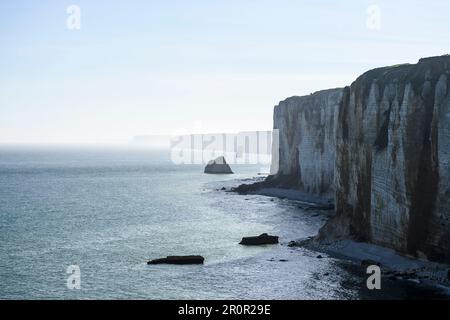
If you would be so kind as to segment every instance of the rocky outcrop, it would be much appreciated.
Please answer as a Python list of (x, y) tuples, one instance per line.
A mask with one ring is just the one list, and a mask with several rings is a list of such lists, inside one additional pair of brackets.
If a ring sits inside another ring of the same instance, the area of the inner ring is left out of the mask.
[(178, 265), (195, 264), (203, 264), (204, 262), (204, 257), (195, 255), (192, 255), (188, 256), (168, 256), (165, 258), (161, 258), (153, 260), (148, 261), (147, 264), (174, 264)]
[(279, 171), (271, 179), (281, 185), (288, 185), (310, 193), (331, 196), (335, 200), (336, 215), (320, 231), (319, 238), (328, 240), (346, 238), (370, 242), (389, 247), (403, 253), (438, 261), (450, 261), (450, 56), (421, 59), (418, 64), (393, 66), (372, 70), (359, 77), (350, 87), (319, 92), (307, 97), (294, 97), (281, 102), (274, 110), (274, 128), (279, 130)]
[(336, 216), (321, 231), (321, 237), (349, 237), (382, 245), (419, 257), (435, 260), (450, 260), (450, 207), (449, 203), (450, 189), (449, 173), (450, 145), (450, 56), (421, 59), (417, 65), (403, 65), (372, 70), (361, 76), (345, 91), (339, 113), (336, 135)]
[(209, 161), (205, 168), (204, 172), (210, 174), (233, 174), (233, 173), (230, 167), (226, 162), (225, 157), (221, 156), (213, 160)]
[(344, 89), (332, 89), (314, 93), (308, 96), (292, 97), (281, 102), (274, 108), (274, 129), (278, 130), (279, 142), (279, 168), (277, 173), (272, 179), (272, 185), (293, 188), (327, 198), (334, 198), (334, 192), (335, 140), (335, 129), (338, 112)]
[(273, 244), (277, 244), (278, 242), (279, 237), (277, 236), (268, 235), (266, 232), (258, 236), (248, 237), (243, 237), (240, 243), (238, 244), (245, 245), (260, 245)]

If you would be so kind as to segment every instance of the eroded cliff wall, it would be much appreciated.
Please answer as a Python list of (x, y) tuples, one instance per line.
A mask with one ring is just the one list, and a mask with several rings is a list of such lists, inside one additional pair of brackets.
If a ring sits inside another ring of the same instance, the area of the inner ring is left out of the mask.
[(280, 186), (294, 188), (326, 198), (334, 198), (335, 139), (335, 129), (337, 117), (344, 89), (332, 89), (314, 93), (308, 96), (292, 97), (281, 102), (274, 108), (274, 129), (278, 129), (279, 143), (279, 168), (274, 180)]
[[(384, 245), (405, 253), (434, 260), (450, 261), (450, 78), (450, 56), (421, 59), (417, 65), (403, 65), (372, 70), (362, 75), (349, 87), (345, 89), (337, 116), (335, 141), (335, 195), (336, 215), (320, 232), (320, 238), (352, 238)], [(303, 125), (296, 115), (287, 115), (286, 125), (290, 121), (297, 121), (299, 126)], [(288, 160), (292, 171), (296, 159), (291, 154)], [(309, 161), (316, 161), (313, 155)], [(329, 174), (329, 168), (324, 173)]]

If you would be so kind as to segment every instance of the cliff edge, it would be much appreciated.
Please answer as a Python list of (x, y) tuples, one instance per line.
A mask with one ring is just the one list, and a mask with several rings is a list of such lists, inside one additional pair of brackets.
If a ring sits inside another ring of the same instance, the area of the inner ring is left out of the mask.
[(334, 177), (336, 215), (320, 230), (319, 239), (335, 239), (350, 238), (382, 245), (413, 256), (438, 261), (450, 261), (450, 81), (450, 55), (423, 59), (412, 65), (402, 65), (371, 70), (358, 78), (351, 86), (344, 89), (337, 117), (335, 136), (335, 160)]

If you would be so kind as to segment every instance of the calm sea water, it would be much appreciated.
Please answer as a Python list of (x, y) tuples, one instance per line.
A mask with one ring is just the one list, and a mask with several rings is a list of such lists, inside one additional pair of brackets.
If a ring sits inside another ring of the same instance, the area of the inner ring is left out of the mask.
[[(294, 299), (348, 299), (381, 297), (364, 290), (364, 276), (348, 263), (330, 258), (316, 259), (317, 253), (299, 248), (292, 249), (284, 245), (291, 240), (314, 235), (325, 220), (324, 215), (301, 211), (295, 202), (259, 196), (242, 196), (221, 191), (222, 186), (229, 187), (238, 184), (238, 180), (253, 177), (262, 169), (258, 166), (235, 166), (235, 175), (204, 175), (202, 165), (172, 165), (169, 151), (111, 147), (31, 147), (1, 146), (0, 152), (0, 299)], [(204, 266), (146, 265), (147, 260), (172, 255), (201, 254), (207, 259)], [(237, 245), (242, 236), (259, 234), (265, 232), (280, 235), (282, 245), (252, 248)], [(381, 296), (399, 298), (440, 295), (434, 291), (416, 288), (412, 284), (392, 287)], [(73, 291), (67, 288), (67, 268), (71, 265), (79, 265), (81, 272), (81, 288)]]

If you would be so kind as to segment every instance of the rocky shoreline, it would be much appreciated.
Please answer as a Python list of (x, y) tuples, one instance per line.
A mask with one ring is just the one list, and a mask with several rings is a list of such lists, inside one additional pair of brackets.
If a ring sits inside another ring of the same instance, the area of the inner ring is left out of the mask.
[(264, 178), (260, 177), (245, 181), (251, 183), (244, 183), (230, 189), (231, 192), (235, 192), (242, 195), (251, 194), (255, 194), (292, 200), (304, 202), (306, 206), (313, 208), (324, 210), (334, 210), (334, 203), (332, 199), (301, 191), (297, 189), (289, 188), (289, 184), (283, 184), (282, 181), (271, 176)]
[[(450, 290), (450, 268), (447, 264), (434, 262), (399, 253), (392, 249), (365, 242), (359, 242), (349, 239), (324, 239), (318, 236), (302, 239), (283, 239), (282, 244), (292, 248), (304, 248), (317, 253), (318, 260), (326, 256), (350, 262), (356, 266), (364, 266), (370, 264), (375, 264), (380, 266), (383, 278), (393, 281), (413, 281), (420, 285), (443, 286)], [(334, 207), (332, 203), (327, 206), (323, 205), (326, 199), (314, 197), (294, 189), (275, 187), (275, 183), (269, 179), (263, 180), (259, 176), (252, 179), (241, 180), (239, 186), (220, 191), (233, 192), (242, 195), (252, 194), (291, 200), (301, 204), (298, 209), (319, 213), (327, 218), (327, 223), (333, 216)]]
[(311, 238), (302, 240), (292, 241), (287, 245), (290, 247), (302, 247), (325, 254), (338, 259), (348, 260), (363, 267), (370, 265), (375, 265), (379, 266), (383, 276), (393, 280), (412, 280), (418, 283), (447, 286), (450, 290), (450, 270), (448, 265), (424, 260), (420, 260), (413, 257), (407, 257), (387, 248), (368, 243), (352, 241), (353, 240), (342, 240), (331, 242), (323, 242), (314, 238)]

